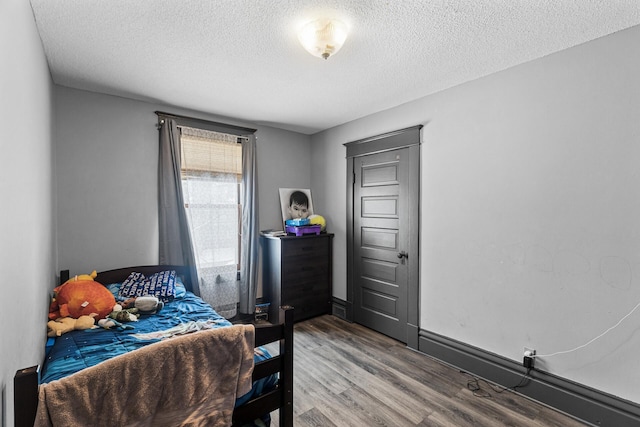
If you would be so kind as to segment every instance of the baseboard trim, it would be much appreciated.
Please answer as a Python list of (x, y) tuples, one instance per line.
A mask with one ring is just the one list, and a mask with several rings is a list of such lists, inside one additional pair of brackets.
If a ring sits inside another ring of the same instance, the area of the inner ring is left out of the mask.
[[(640, 405), (554, 375), (533, 369), (530, 373), (531, 380), (527, 386), (518, 389), (518, 393), (563, 412), (583, 422), (596, 426), (613, 426), (640, 425)], [(469, 373), (507, 387), (518, 383), (526, 372), (525, 368), (520, 363), (429, 331), (420, 330), (418, 350), (447, 364)]]
[(408, 323), (407, 326), (407, 347), (415, 350), (419, 350), (419, 334), (420, 330), (418, 326)]

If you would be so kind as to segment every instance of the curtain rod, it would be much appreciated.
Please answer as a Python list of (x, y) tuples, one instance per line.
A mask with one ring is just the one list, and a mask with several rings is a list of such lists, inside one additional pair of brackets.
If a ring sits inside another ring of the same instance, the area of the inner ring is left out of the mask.
[(255, 133), (257, 129), (248, 128), (222, 123), (180, 115), (172, 114), (160, 111), (154, 111), (158, 118), (160, 124), (164, 118), (173, 119), (180, 125), (190, 127), (198, 127), (219, 132), (228, 133), (239, 136), (244, 136)]
[[(198, 127), (189, 126), (182, 124), (176, 124), (177, 128), (182, 131), (183, 128), (192, 129), (196, 131), (200, 131), (211, 132), (226, 135), (235, 137), (238, 143), (240, 143), (244, 140), (249, 140), (249, 136), (233, 134), (229, 132), (223, 132), (220, 130), (203, 129), (202, 125)], [(160, 124), (158, 124), (158, 129), (160, 129)]]

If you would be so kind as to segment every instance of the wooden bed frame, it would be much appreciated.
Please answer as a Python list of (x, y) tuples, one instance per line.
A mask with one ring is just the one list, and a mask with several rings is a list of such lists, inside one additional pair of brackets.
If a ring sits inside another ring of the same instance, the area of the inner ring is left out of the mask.
[[(279, 341), (279, 354), (267, 360), (255, 364), (253, 374), (253, 381), (274, 374), (279, 374), (279, 383), (276, 389), (259, 396), (234, 409), (233, 418), (233, 426), (249, 422), (275, 410), (279, 410), (279, 427), (293, 427), (293, 333), (294, 311), (292, 307), (280, 307), (280, 319), (270, 319), (276, 324), (263, 324), (255, 325), (255, 343), (256, 347)], [(38, 402), (38, 388), (40, 376), (40, 365), (18, 370), (14, 377), (14, 403), (15, 427), (32, 427), (35, 419)], [(107, 271), (99, 273), (95, 280), (100, 283), (105, 284), (123, 282), (133, 271), (142, 273), (146, 276), (163, 270), (175, 270), (184, 283), (190, 283), (190, 277), (188, 269), (183, 266), (145, 266), (131, 267)], [(69, 270), (61, 271), (60, 283), (66, 282), (69, 277)]]

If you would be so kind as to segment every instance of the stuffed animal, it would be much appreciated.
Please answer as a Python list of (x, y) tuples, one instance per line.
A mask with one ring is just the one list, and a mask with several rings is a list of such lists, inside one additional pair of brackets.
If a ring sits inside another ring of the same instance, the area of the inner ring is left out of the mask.
[(95, 313), (92, 315), (83, 315), (76, 319), (69, 317), (65, 317), (54, 320), (50, 320), (47, 324), (48, 329), (47, 336), (50, 337), (58, 337), (65, 333), (75, 330), (82, 330), (95, 328)]
[(136, 307), (124, 309), (120, 304), (116, 304), (113, 308), (113, 310), (108, 316), (108, 318), (113, 319), (119, 322), (127, 322), (138, 321), (138, 317), (141, 315), (137, 312), (139, 311)]
[(111, 292), (103, 285), (93, 280), (97, 275), (94, 270), (91, 275), (84, 275), (76, 276), (54, 289), (54, 297), (50, 306), (49, 313), (49, 319), (54, 320), (61, 317), (69, 317), (78, 318), (83, 315), (88, 315), (95, 312), (97, 319), (105, 318), (112, 310), (115, 303), (115, 298)]
[(68, 280), (70, 281), (92, 281), (97, 277), (97, 273), (95, 269), (92, 273), (88, 274), (77, 275), (72, 278)]
[(121, 323), (111, 318), (104, 318), (106, 319), (102, 319), (98, 320), (98, 326), (99, 326), (105, 329), (116, 329), (121, 330), (130, 329), (134, 329), (132, 326)]
[(134, 298), (130, 298), (121, 303), (122, 307), (126, 309), (129, 308), (137, 308), (140, 314), (155, 314), (164, 307), (164, 303), (157, 297), (153, 296), (146, 295)]

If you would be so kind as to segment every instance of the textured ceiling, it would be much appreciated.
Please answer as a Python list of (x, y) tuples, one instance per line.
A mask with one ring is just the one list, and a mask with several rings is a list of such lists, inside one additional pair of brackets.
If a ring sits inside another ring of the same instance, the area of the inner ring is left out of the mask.
[[(628, 0), (314, 0), (30, 0), (55, 84), (160, 103), (311, 134), (380, 111), (491, 73), (639, 24), (640, 0)], [(305, 22), (325, 16), (337, 17), (345, 22), (351, 31), (342, 50), (327, 60), (311, 56), (298, 44), (297, 31)]]

